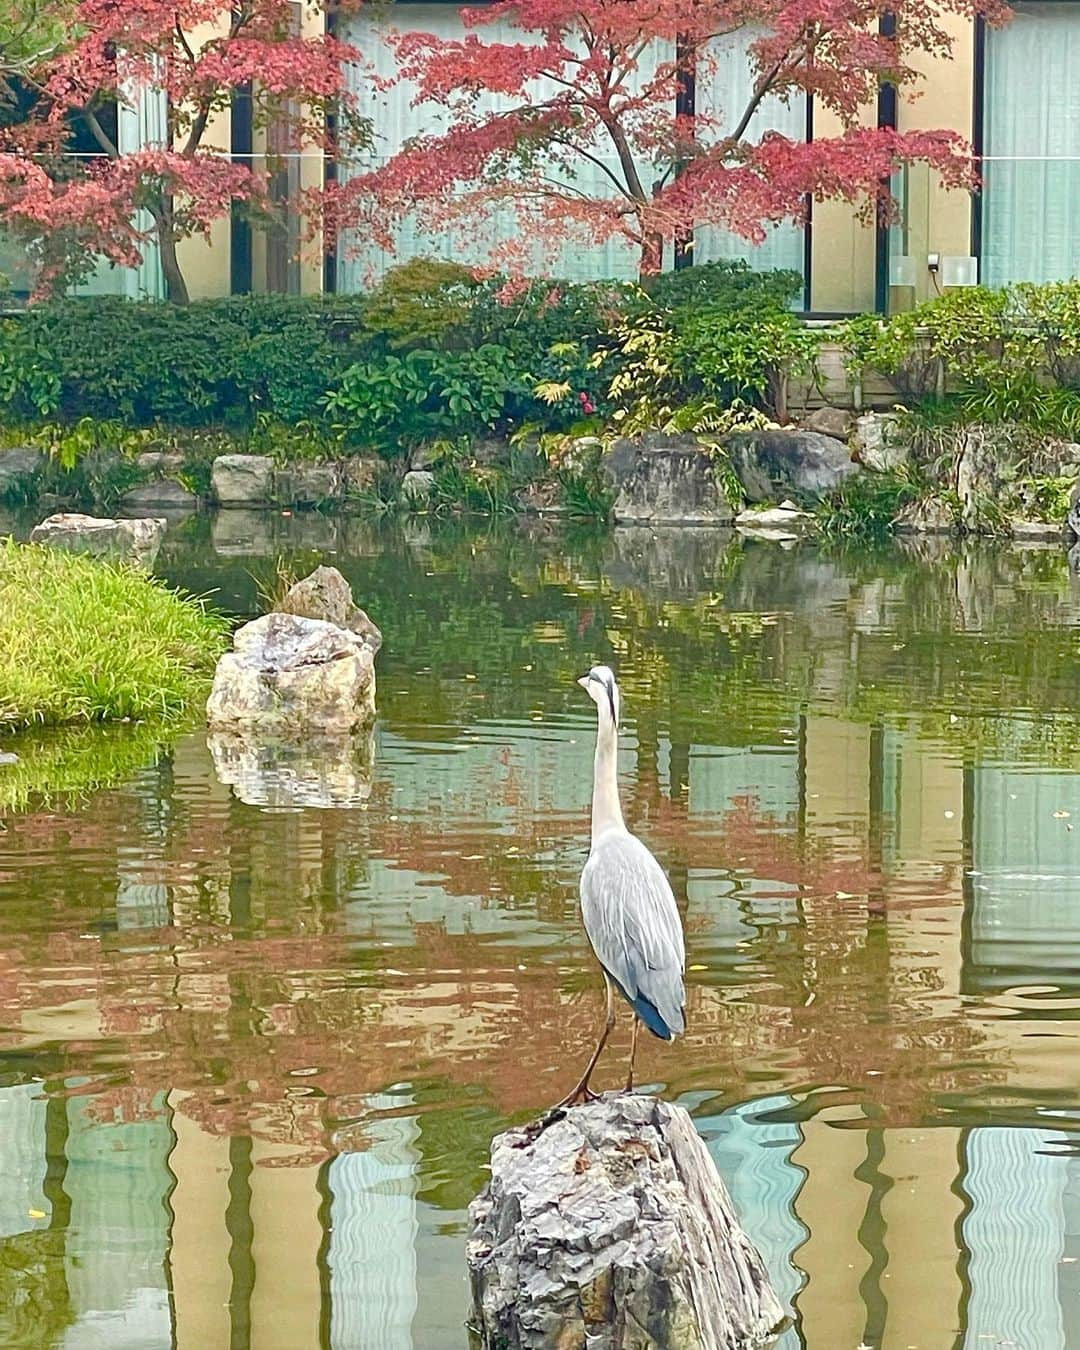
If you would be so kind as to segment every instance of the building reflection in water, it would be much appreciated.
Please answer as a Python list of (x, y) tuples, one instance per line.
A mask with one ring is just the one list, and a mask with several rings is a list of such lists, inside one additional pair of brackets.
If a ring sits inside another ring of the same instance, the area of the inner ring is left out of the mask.
[[(598, 997), (579, 935), (572, 889), (583, 851), (591, 746), (588, 719), (570, 704), (548, 706), (554, 672), (512, 684), (533, 640), (491, 659), (486, 689), (438, 671), (424, 636), (381, 675), (382, 724), (363, 810), (267, 809), (241, 801), (216, 775), (201, 738), (188, 737), (129, 784), (75, 808), (13, 818), (0, 844), (0, 1343), (15, 1345), (446, 1350), (464, 1345), (463, 1221), (494, 1131), (548, 1101), (589, 1037)], [(677, 1052), (653, 1052), (646, 1070), (691, 1109), (795, 1319), (782, 1350), (1005, 1345), (1057, 1350), (1080, 1344), (1080, 1169), (1075, 1029), (1080, 993), (1080, 807), (1075, 764), (1057, 752), (1077, 693), (1044, 650), (1021, 681), (1002, 654), (1037, 619), (1043, 645), (1077, 622), (1065, 581), (986, 575), (968, 558), (859, 576), (813, 554), (721, 572), (709, 556), (642, 582), (632, 540), (600, 569), (619, 584), (578, 586), (560, 561), (541, 558), (525, 581), (494, 570), (506, 598), (460, 597), (478, 645), (536, 627), (516, 612), (547, 586), (570, 615), (550, 645), (594, 621), (615, 637), (632, 708), (623, 763), (629, 814), (669, 863), (691, 940), (691, 1034)], [(715, 704), (677, 690), (709, 663), (756, 662)], [(434, 686), (418, 715), (415, 690), (426, 669)], [(715, 608), (728, 627), (698, 630)], [(878, 690), (881, 708), (851, 707)], [(508, 706), (488, 705), (505, 680)]]

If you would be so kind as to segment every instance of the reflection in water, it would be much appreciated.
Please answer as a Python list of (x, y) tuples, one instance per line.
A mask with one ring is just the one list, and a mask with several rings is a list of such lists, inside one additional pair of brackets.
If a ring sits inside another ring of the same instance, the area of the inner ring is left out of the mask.
[(192, 734), (79, 780), (122, 783), (46, 808), (28, 783), (5, 800), (0, 849), (0, 1338), (2, 1346), (463, 1348), (463, 1222), (494, 1132), (562, 1095), (589, 1045), (602, 995), (576, 917), (575, 881), (586, 851), (593, 731), (572, 678), (599, 659), (617, 665), (625, 693), (623, 792), (628, 821), (667, 864), (688, 931), (690, 1034), (673, 1055), (642, 1044), (641, 1077), (690, 1106), (796, 1319), (783, 1348), (1014, 1346), (1052, 1350), (1080, 1344), (1080, 1164), (1075, 1032), (1080, 999), (1079, 595), (1057, 550), (957, 551), (941, 540), (858, 560), (733, 542), (706, 532), (384, 531), (353, 521), (297, 516), (191, 522), (166, 543), (165, 573), (243, 615), (256, 608), (259, 573), (281, 548), (330, 554), (385, 632), (375, 746), (287, 762)]

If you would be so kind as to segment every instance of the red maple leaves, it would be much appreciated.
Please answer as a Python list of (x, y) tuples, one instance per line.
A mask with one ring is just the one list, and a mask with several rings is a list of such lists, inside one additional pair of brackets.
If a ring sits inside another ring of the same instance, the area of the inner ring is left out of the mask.
[[(1002, 0), (663, 0), (504, 0), (463, 12), (465, 32), (454, 39), (414, 31), (377, 37), (394, 45), (398, 81), (410, 82), (413, 105), (437, 113), (440, 129), (413, 139), (387, 161), (349, 179), (336, 204), (342, 222), (362, 222), (369, 237), (392, 249), (396, 225), (414, 212), (428, 230), (470, 227), (510, 205), (519, 213), (519, 230), (556, 249), (570, 237), (595, 242), (619, 236), (636, 249), (644, 271), (658, 267), (663, 243), (689, 237), (695, 225), (712, 224), (759, 242), (771, 222), (801, 218), (811, 198), (838, 198), (889, 211), (888, 176), (906, 162), (925, 161), (951, 186), (975, 185), (971, 152), (959, 136), (946, 132), (898, 132), (873, 125), (876, 96), (886, 82), (903, 92), (917, 83), (919, 60), (951, 52), (949, 20), (978, 13), (995, 22), (1006, 17)], [(833, 123), (836, 129), (809, 141), (769, 130), (761, 112), (813, 98), (818, 124)], [(742, 95), (724, 88), (734, 42), (750, 68)], [(714, 94), (689, 115), (685, 93), (712, 80)]]

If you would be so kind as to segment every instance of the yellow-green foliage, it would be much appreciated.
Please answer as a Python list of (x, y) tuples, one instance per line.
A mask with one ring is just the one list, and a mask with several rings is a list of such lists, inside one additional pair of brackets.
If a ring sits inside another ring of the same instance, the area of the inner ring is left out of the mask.
[(226, 639), (227, 622), (195, 599), (178, 593), (137, 569), (104, 564), (88, 558), (9, 541), (0, 547), (0, 728), (117, 719), (176, 719), (205, 689)]

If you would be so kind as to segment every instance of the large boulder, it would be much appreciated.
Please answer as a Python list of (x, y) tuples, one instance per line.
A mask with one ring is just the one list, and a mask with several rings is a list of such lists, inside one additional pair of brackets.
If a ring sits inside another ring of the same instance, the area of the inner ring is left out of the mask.
[(293, 585), (274, 608), (280, 612), (328, 622), (357, 634), (376, 652), (381, 648), (382, 638), (380, 630), (364, 611), (355, 604), (350, 584), (337, 568), (320, 566), (310, 574)]
[(126, 519), (99, 518), (77, 513), (54, 514), (33, 528), (30, 537), (31, 542), (113, 561), (130, 562), (149, 568), (155, 561), (168, 523), (160, 518)]
[(910, 444), (902, 433), (900, 419), (897, 413), (867, 412), (857, 419), (852, 437), (852, 444), (855, 456), (864, 467), (874, 472), (883, 473), (895, 472), (910, 460)]
[(0, 499), (17, 497), (28, 498), (35, 494), (37, 482), (46, 467), (47, 458), (41, 451), (31, 447), (17, 447), (0, 451)]
[(218, 503), (224, 506), (267, 506), (273, 501), (274, 471), (273, 460), (267, 456), (236, 454), (217, 456), (212, 464), (211, 478), (213, 494)]
[(716, 476), (713, 450), (703, 446), (692, 436), (654, 437), (638, 440), (620, 439), (602, 461), (604, 475), (616, 493), (612, 513), (616, 522), (622, 524), (694, 525), (730, 525), (735, 514)]
[(364, 805), (370, 797), (375, 738), (371, 729), (335, 734), (304, 734), (287, 739), (269, 736), (256, 729), (234, 728), (209, 731), (207, 743), (219, 781), (231, 788), (237, 799), (249, 805), (294, 808), (350, 808)]
[(316, 505), (337, 501), (341, 498), (343, 489), (343, 478), (341, 466), (334, 461), (312, 460), (308, 461), (297, 461), (275, 471), (273, 477), (273, 500), (280, 505)]
[(139, 511), (151, 508), (161, 508), (177, 512), (194, 510), (198, 504), (197, 496), (181, 483), (171, 479), (156, 479), (136, 486), (125, 493), (121, 500), (125, 509)]
[(241, 627), (233, 636), (233, 650), (220, 657), (207, 707), (208, 721), (212, 729), (246, 728), (287, 738), (315, 731), (331, 734), (347, 732), (373, 719), (375, 710), (374, 650), (363, 638), (334, 624), (274, 611)]
[(824, 406), (815, 410), (802, 418), (802, 425), (804, 429), (846, 441), (851, 433), (855, 418), (851, 410), (829, 406)]
[(811, 431), (787, 428), (736, 433), (726, 439), (726, 447), (749, 502), (773, 501), (788, 495), (804, 500), (818, 500), (835, 491), (850, 477), (859, 472), (847, 445), (834, 437)]
[(492, 1143), (490, 1182), (470, 1207), (470, 1232), (466, 1244), (472, 1299), (470, 1329), (482, 1350), (701, 1350), (746, 1350), (767, 1343), (786, 1321), (759, 1253), (740, 1228), (728, 1194), (686, 1109), (645, 1095), (617, 1094), (501, 1134)]

